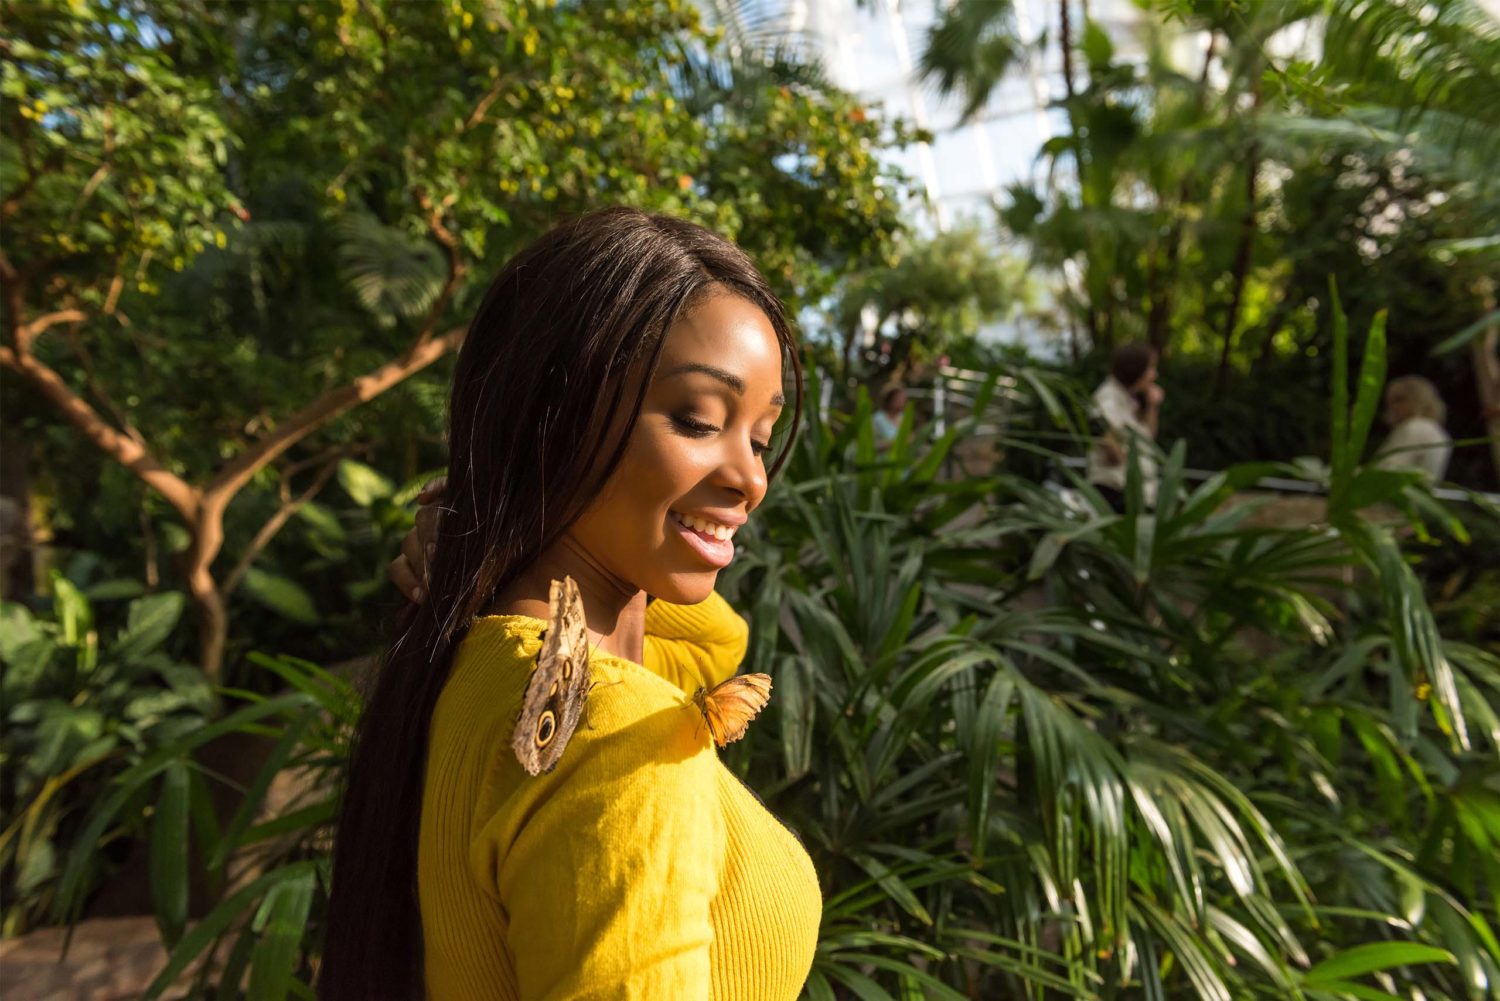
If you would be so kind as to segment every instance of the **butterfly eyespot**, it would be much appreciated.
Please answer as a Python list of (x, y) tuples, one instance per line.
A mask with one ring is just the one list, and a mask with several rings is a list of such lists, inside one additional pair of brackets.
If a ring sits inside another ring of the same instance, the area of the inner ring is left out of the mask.
[(551, 770), (565, 751), (580, 715), (586, 719), (587, 701), (590, 686), (587, 630), (577, 583), (570, 578), (552, 581), (549, 596), (550, 619), (539, 632), (541, 643), (522, 697), (521, 709), (511, 736), (511, 745), (518, 761), (528, 774), (535, 776)]
[(538, 722), (535, 741), (538, 748), (544, 748), (551, 742), (557, 731), (555, 715), (550, 711), (545, 711)]

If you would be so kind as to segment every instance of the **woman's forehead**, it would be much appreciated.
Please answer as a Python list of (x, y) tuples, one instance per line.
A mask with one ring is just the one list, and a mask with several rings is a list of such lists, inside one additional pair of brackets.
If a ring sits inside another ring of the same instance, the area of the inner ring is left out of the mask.
[(684, 315), (668, 332), (662, 351), (662, 367), (667, 370), (678, 364), (699, 362), (734, 371), (747, 379), (769, 375), (779, 379), (782, 349), (774, 328), (763, 310), (738, 295), (718, 294), (707, 299)]

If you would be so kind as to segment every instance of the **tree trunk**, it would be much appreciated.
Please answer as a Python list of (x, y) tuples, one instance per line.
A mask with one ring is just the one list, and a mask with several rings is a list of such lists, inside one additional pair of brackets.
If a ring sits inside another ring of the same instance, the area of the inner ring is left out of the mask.
[(1059, 42), (1061, 51), (1064, 83), (1067, 98), (1071, 102), (1076, 94), (1074, 77), (1072, 34), (1070, 12), (1069, 8), (1070, 0), (1060, 0), (1060, 21)]
[(1265, 335), (1261, 342), (1257, 358), (1254, 367), (1259, 368), (1263, 367), (1269, 362), (1274, 350), (1274, 336), (1291, 311), (1292, 305), (1286, 292), (1284, 290), (1282, 296), (1266, 325)]
[(841, 376), (846, 383), (852, 377), (857, 343), (864, 333), (860, 327), (851, 327), (846, 336), (841, 353), (842, 367)]
[(1158, 265), (1156, 255), (1152, 255), (1149, 282), (1147, 329), (1147, 340), (1159, 356), (1165, 353), (1169, 337), (1173, 295), (1179, 272), (1182, 224), (1180, 217), (1172, 223), (1166, 238), (1165, 265)]
[(219, 680), (227, 641), (228, 621), (224, 597), (211, 568), (224, 543), (223, 516), (228, 504), (256, 473), (302, 439), (346, 411), (377, 396), (458, 347), (466, 331), (461, 326), (436, 337), (427, 330), (402, 355), (327, 392), (281, 422), (276, 431), (230, 461), (206, 487), (195, 486), (168, 470), (145, 445), (139, 434), (118, 431), (52, 369), (30, 353), (31, 335), (44, 329), (46, 317), (27, 326), (16, 313), (12, 317), (11, 345), (0, 345), (0, 363), (18, 373), (99, 448), (173, 505), (194, 538), (185, 571), (188, 588), (200, 616), (200, 665), (211, 680)]
[[(1227, 382), (1236, 329), (1238, 325), (1244, 290), (1252, 260), (1256, 227), (1256, 208), (1258, 173), (1260, 164), (1259, 142), (1251, 140), (1245, 178), (1245, 204), (1241, 222), (1241, 230), (1232, 270), (1232, 291), (1222, 331), (1223, 347), (1216, 377), (1216, 386), (1222, 390)], [(1253, 93), (1252, 119), (1260, 104), (1260, 88), (1258, 82)]]
[[(1470, 341), (1472, 362), (1497, 480), (1500, 480), (1500, 323), (1492, 321), (1484, 333)], [(1485, 291), (1484, 308), (1492, 314), (1497, 306), (1493, 284)]]
[[(1194, 196), (1193, 174), (1189, 173), (1180, 183), (1176, 208), (1166, 239), (1166, 261), (1149, 301), (1147, 324), (1147, 340), (1160, 356), (1164, 356), (1168, 347), (1175, 290), (1179, 275), (1183, 228), (1183, 208)], [(1217, 48), (1218, 32), (1211, 29), (1198, 81), (1196, 104), (1198, 114), (1202, 114), (1207, 105), (1208, 79)]]
[(1236, 329), (1238, 325), (1244, 290), (1252, 260), (1254, 238), (1256, 233), (1256, 193), (1259, 162), (1256, 150), (1253, 146), (1246, 174), (1246, 203), (1241, 223), (1241, 231), (1232, 268), (1232, 290), (1222, 330), (1223, 345), (1215, 382), (1221, 390), (1227, 382)]

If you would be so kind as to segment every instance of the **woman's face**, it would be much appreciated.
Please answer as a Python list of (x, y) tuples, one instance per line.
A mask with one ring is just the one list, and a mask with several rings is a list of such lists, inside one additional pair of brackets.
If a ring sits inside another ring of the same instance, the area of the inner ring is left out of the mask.
[(760, 309), (739, 296), (720, 292), (703, 301), (667, 333), (659, 363), (621, 462), (596, 499), (568, 532), (608, 573), (653, 596), (682, 605), (708, 598), (718, 573), (734, 556), (732, 536), (764, 498), (767, 486), (765, 455), (775, 423), (783, 407), (781, 348), (770, 322)]
[(1157, 360), (1154, 353), (1146, 370), (1138, 381), (1130, 388), (1135, 391), (1141, 391), (1156, 383), (1158, 374)]

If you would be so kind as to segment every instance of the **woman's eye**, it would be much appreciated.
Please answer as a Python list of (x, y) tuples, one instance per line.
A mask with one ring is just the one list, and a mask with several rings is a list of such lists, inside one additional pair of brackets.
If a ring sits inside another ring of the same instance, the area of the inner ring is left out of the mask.
[(690, 437), (706, 437), (717, 432), (721, 429), (714, 425), (686, 415), (675, 415), (670, 419), (678, 428), (680, 432)]
[(763, 442), (751, 440), (752, 453), (758, 457), (765, 455), (769, 451), (771, 446), (769, 442)]

